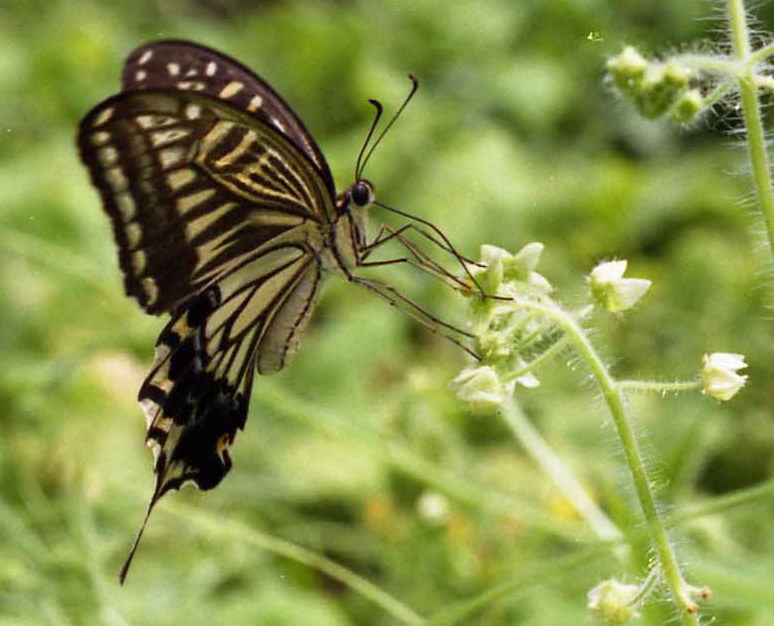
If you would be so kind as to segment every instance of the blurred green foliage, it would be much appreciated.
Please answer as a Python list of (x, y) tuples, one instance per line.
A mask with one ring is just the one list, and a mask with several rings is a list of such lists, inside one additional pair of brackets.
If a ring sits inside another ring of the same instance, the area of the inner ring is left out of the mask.
[[(513, 584), (462, 621), (488, 625), (586, 624), (585, 593), (602, 578), (620, 574), (618, 566), (493, 417), (475, 416), (455, 401), (445, 385), (465, 363), (464, 356), (369, 294), (332, 279), (296, 360), (281, 375), (256, 381), (250, 420), (234, 447), (235, 469), (215, 492), (173, 494), (158, 506), (125, 589), (117, 587), (117, 573), (152, 487), (150, 454), (143, 445), (143, 420), (134, 400), (162, 320), (145, 317), (123, 295), (109, 227), (73, 148), (77, 120), (94, 104), (116, 91), (123, 57), (135, 46), (158, 37), (185, 37), (222, 49), (262, 74), (289, 100), (316, 135), (342, 188), (347, 185), (372, 112), (365, 98), (377, 97), (392, 109), (407, 92), (409, 71), (421, 79), (420, 93), (368, 167), (381, 199), (435, 221), (467, 255), (484, 242), (514, 250), (535, 239), (548, 245), (541, 270), (573, 304), (584, 299), (583, 275), (600, 259), (627, 258), (630, 274), (655, 281), (646, 301), (624, 318), (596, 318), (594, 337), (620, 377), (694, 378), (703, 351), (743, 352), (749, 363), (750, 385), (728, 406), (696, 396), (631, 399), (661, 498), (671, 511), (771, 479), (774, 462), (772, 282), (761, 263), (741, 145), (722, 133), (740, 127), (732, 105), (704, 124), (687, 130), (639, 120), (612, 96), (603, 79), (604, 59), (629, 42), (649, 53), (722, 33), (712, 3), (618, 0), (299, 1), (197, 0), (5, 0), (0, 6), (0, 619), (0, 625), (238, 624), (334, 626), (395, 624), (396, 618), (326, 574), (260, 548), (262, 533), (306, 547), (355, 571), (424, 617), (435, 616), (502, 584)], [(774, 504), (770, 495), (716, 514), (692, 518), (673, 530), (691, 580), (715, 589), (709, 612), (725, 625), (769, 625), (774, 617)], [(526, 410), (615, 521), (625, 526), (638, 519), (607, 417), (572, 359), (546, 367), (541, 388), (519, 393)], [(463, 319), (464, 301), (406, 269), (390, 275), (394, 283), (446, 318)], [(421, 505), (429, 494), (442, 494), (449, 508), (442, 515)], [(644, 617), (658, 625), (670, 615), (658, 606)], [(761, 24), (773, 24), (774, 7), (759, 6)]]

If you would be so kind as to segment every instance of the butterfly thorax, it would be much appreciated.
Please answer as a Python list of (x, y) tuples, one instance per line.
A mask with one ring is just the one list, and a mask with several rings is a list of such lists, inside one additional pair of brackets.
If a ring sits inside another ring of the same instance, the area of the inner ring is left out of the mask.
[(328, 260), (324, 258), (324, 263), (327, 268), (341, 271), (348, 276), (359, 264), (362, 251), (366, 245), (367, 212), (365, 207), (375, 199), (372, 185), (368, 181), (359, 180), (337, 197), (336, 208), (338, 217), (332, 226), (330, 251)]

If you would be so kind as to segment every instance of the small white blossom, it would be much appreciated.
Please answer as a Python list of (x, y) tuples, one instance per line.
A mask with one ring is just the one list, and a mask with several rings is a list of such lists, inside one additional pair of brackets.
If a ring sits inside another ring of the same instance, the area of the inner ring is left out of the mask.
[(513, 257), (513, 260), (522, 266), (527, 271), (534, 271), (538, 264), (543, 251), (545, 247), (541, 242), (531, 242), (522, 247)]
[(599, 263), (589, 274), (589, 283), (592, 295), (605, 309), (611, 312), (620, 312), (630, 308), (647, 292), (651, 285), (651, 281), (645, 279), (629, 278), (623, 278), (628, 262), (624, 260)]
[(489, 366), (479, 366), (472, 368), (466, 368), (452, 381), (451, 386), (456, 389), (456, 395), (461, 399), (482, 407), (495, 408), (501, 404), (507, 392), (493, 368)]
[(600, 583), (589, 591), (587, 595), (587, 605), (596, 621), (605, 626), (622, 626), (631, 619), (638, 616), (638, 612), (635, 601), (639, 593), (639, 586), (626, 584), (614, 579), (610, 579)]
[(701, 371), (702, 389), (703, 393), (721, 401), (729, 401), (745, 384), (748, 376), (738, 374), (737, 371), (748, 367), (744, 360), (744, 355), (729, 353), (713, 353), (703, 356), (703, 363)]
[(424, 520), (433, 525), (442, 525), (447, 521), (449, 514), (449, 502), (446, 496), (435, 491), (423, 491), (416, 504), (418, 513)]

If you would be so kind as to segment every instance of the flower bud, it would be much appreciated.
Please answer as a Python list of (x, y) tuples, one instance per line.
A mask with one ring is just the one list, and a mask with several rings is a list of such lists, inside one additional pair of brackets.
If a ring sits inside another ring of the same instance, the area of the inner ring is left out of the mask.
[(671, 114), (672, 120), (678, 123), (686, 123), (690, 122), (701, 112), (704, 107), (704, 100), (698, 89), (690, 89), (681, 96), (675, 104)]
[(675, 104), (688, 87), (689, 77), (688, 71), (674, 62), (661, 66), (651, 66), (648, 71), (641, 85), (641, 89), (634, 94), (634, 101), (640, 113), (646, 118), (653, 119), (660, 117), (669, 111)]
[(451, 382), (451, 386), (456, 390), (456, 395), (461, 399), (483, 408), (497, 408), (503, 402), (506, 391), (494, 369), (490, 366), (479, 366), (472, 368), (466, 368)]
[(599, 263), (590, 273), (588, 279), (592, 296), (606, 309), (611, 312), (620, 312), (630, 308), (647, 292), (651, 285), (651, 281), (644, 279), (622, 278), (628, 264), (626, 260)]
[(615, 579), (610, 579), (600, 583), (587, 593), (587, 605), (596, 621), (604, 626), (622, 626), (631, 619), (638, 616), (638, 612), (635, 601), (639, 593), (639, 587), (635, 585), (627, 585)]
[(702, 391), (705, 394), (722, 401), (729, 401), (745, 384), (748, 376), (738, 374), (737, 371), (748, 367), (744, 360), (744, 355), (729, 353), (714, 353), (703, 356), (703, 363), (701, 371)]
[(607, 63), (607, 68), (617, 88), (625, 92), (629, 92), (641, 84), (649, 65), (647, 60), (633, 47), (627, 46), (616, 56), (609, 59)]

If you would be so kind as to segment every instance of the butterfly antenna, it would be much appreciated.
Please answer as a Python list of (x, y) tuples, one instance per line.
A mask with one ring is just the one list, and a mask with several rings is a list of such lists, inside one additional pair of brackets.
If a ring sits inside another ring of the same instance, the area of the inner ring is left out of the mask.
[(362, 165), (357, 174), (357, 179), (359, 179), (367, 163), (375, 149), (379, 144), (385, 135), (393, 125), (411, 100), (418, 89), (418, 81), (416, 77), (412, 75), (408, 75), (412, 83), (412, 87), (409, 93), (399, 108), (373, 143), (362, 161)]
[(154, 507), (162, 495), (160, 492), (161, 482), (161, 473), (159, 473), (154, 491), (150, 501), (143, 521), (135, 537), (129, 552), (119, 574), (119, 581), (122, 586), (127, 576), (131, 564), (144, 532), (151, 513)]
[(360, 179), (360, 175), (362, 171), (361, 162), (369, 142), (383, 113), (383, 108), (380, 102), (373, 99), (369, 99), (368, 102), (375, 107), (376, 113), (364, 142), (358, 155), (355, 170), (355, 179), (356, 181)]
[(426, 226), (434, 231), (448, 247), (449, 252), (455, 257), (472, 283), (483, 296), (485, 292), (470, 270), (462, 255), (456, 250), (446, 235), (434, 224), (430, 221), (382, 203), (381, 201), (375, 200), (373, 203), (385, 209), (401, 216), (418, 222)]

